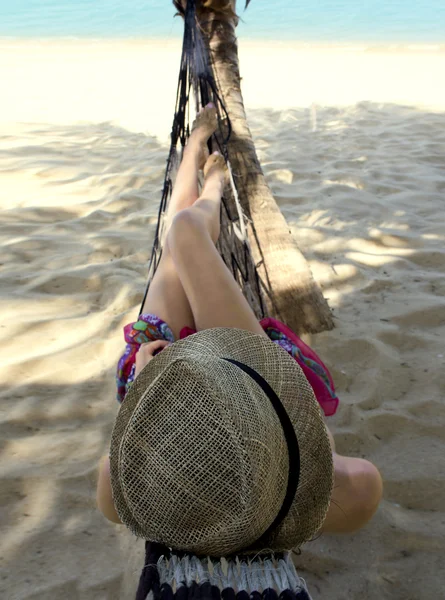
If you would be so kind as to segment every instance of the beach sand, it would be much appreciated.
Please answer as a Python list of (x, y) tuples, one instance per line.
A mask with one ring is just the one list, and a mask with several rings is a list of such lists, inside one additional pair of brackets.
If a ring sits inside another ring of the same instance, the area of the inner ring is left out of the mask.
[[(3, 90), (0, 100), (1, 296), (0, 358), (2, 460), (0, 474), (2, 519), (0, 596), (8, 600), (109, 600), (130, 597), (142, 564), (133, 559), (142, 547), (99, 515), (94, 500), (97, 461), (106, 452), (116, 410), (114, 368), (122, 346), (122, 326), (137, 316), (156, 222), (174, 103), (179, 56), (178, 42), (21, 42), (0, 43), (0, 74)], [(445, 381), (445, 83), (445, 54), (441, 48), (365, 48), (293, 46), (241, 43), (241, 66), (249, 121), (268, 182), (335, 314), (336, 330), (307, 338), (332, 370), (342, 405), (330, 422), (339, 453), (371, 459), (382, 470), (385, 497), (373, 521), (356, 535), (323, 537), (304, 546), (295, 562), (315, 599), (427, 600), (443, 598), (445, 541), (445, 410), (443, 400)]]

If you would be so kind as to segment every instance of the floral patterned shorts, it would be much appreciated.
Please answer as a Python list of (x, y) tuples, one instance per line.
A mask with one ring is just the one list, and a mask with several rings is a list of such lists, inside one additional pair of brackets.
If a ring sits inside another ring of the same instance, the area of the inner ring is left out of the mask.
[[(329, 371), (315, 352), (308, 346), (288, 327), (276, 319), (266, 318), (259, 322), (271, 340), (279, 345), (291, 355), (301, 367), (313, 389), (316, 397), (326, 416), (332, 415), (336, 412), (339, 401), (336, 394), (333, 380)], [(118, 363), (116, 376), (117, 390), (117, 398), (119, 402), (123, 401), (134, 380), (135, 365), (136, 355), (141, 344), (157, 340), (165, 340), (173, 343), (175, 339), (173, 333), (167, 323), (155, 315), (142, 313), (137, 321), (124, 326), (124, 336), (126, 343), (126, 348)], [(180, 331), (180, 340), (196, 332), (195, 330), (185, 327)]]

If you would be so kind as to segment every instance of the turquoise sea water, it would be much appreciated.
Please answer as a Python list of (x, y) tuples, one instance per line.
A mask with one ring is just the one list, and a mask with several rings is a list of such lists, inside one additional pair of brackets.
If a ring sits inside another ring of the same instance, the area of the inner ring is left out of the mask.
[[(445, 0), (313, 0), (306, 2), (291, 0), (252, 0), (249, 8), (244, 12), (244, 1), (238, 2), (238, 12), (243, 20), (237, 33), (245, 38), (264, 38), (286, 40), (329, 42), (381, 42), (435, 44), (445, 42)], [(17, 38), (41, 37), (140, 38), (165, 37), (179, 37), (182, 32), (181, 20), (174, 17), (174, 8), (168, 0), (0, 0), (0, 37)]]

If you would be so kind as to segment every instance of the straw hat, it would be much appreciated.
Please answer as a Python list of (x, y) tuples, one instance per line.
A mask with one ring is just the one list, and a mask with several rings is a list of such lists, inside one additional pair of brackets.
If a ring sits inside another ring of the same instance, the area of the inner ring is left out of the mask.
[(202, 331), (176, 342), (154, 357), (138, 375), (120, 408), (112, 434), (110, 458), (113, 499), (120, 519), (138, 536), (199, 555), (226, 556), (240, 551), (289, 550), (311, 539), (323, 524), (329, 505), (333, 481), (332, 453), (318, 402), (299, 365), (288, 353), (264, 336), (233, 328), (216, 328)]

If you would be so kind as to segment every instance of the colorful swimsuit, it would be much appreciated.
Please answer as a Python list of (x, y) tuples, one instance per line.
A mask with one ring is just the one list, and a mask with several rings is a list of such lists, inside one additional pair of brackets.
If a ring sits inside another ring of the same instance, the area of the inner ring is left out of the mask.
[[(279, 345), (291, 355), (301, 367), (313, 389), (316, 397), (326, 416), (335, 414), (339, 401), (336, 395), (333, 380), (327, 368), (315, 352), (308, 346), (290, 329), (278, 320), (270, 318), (265, 318), (259, 322), (271, 340)], [(117, 385), (117, 399), (121, 403), (134, 380), (136, 354), (141, 344), (157, 340), (165, 340), (173, 343), (175, 339), (169, 325), (155, 315), (142, 313), (137, 321), (124, 326), (124, 335), (126, 343), (126, 349), (118, 363), (116, 379)], [(180, 333), (180, 340), (197, 332), (185, 326)]]

